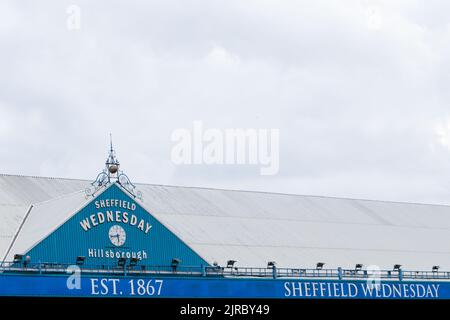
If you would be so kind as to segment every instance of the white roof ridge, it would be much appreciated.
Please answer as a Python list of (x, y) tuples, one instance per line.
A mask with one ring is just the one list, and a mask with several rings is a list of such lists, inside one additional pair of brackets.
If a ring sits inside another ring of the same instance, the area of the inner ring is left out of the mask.
[(4, 176), (7, 177), (18, 177), (33, 178), (42, 179), (67, 180), (82, 181), (86, 181), (88, 182), (92, 180), (88, 179), (72, 178), (64, 177), (44, 176), (31, 175), (21, 174), (16, 174), (0, 173), (0, 177)]
[(450, 207), (450, 204), (439, 204), (415, 202), (386, 200), (359, 198), (346, 197), (330, 196), (303, 194), (288, 193), (267, 191), (249, 190), (235, 189), (231, 189), (208, 187), (191, 186), (171, 185), (156, 184), (144, 183), (134, 183), (135, 185), (168, 187), (177, 188), (201, 189), (206, 190), (228, 191), (230, 192), (254, 193), (263, 194), (291, 196), (302, 197), (308, 197), (328, 199), (344, 200), (359, 201), (363, 201), (384, 203), (403, 204), (419, 205), (430, 206), (435, 206)]
[(0, 207), (28, 207), (29, 205), (30, 204), (26, 204), (10, 203), (12, 204), (8, 203), (0, 203)]
[[(348, 200), (353, 201), (374, 202), (381, 203), (400, 204), (404, 204), (426, 206), (436, 206), (450, 208), (450, 204), (431, 203), (388, 200), (373, 199), (348, 197), (330, 196), (306, 194), (287, 193), (279, 192), (267, 191), (253, 190), (231, 189), (211, 187), (199, 186), (172, 185), (168, 184), (162, 184), (148, 183), (136, 182), (135, 185), (138, 186), (145, 186), (166, 187), (175, 188), (196, 189), (216, 191), (251, 193), (275, 195), (285, 196), (306, 197), (320, 198), (325, 199)], [(13, 177), (24, 177), (40, 179), (65, 180), (80, 181), (90, 182), (92, 180), (86, 179), (69, 178), (59, 177), (52, 177), (40, 176), (26, 175), (8, 174), (0, 173), (0, 177), (2, 176)]]
[(85, 190), (77, 190), (79, 191), (71, 192), (54, 197), (43, 201), (31, 203), (31, 205), (36, 206), (44, 205), (47, 203), (48, 203), (66, 198), (73, 196), (77, 194), (85, 192)]

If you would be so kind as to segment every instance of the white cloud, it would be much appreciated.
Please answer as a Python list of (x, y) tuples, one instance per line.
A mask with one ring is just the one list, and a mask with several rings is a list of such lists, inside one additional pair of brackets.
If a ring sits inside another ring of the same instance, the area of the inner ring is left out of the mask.
[(240, 60), (238, 56), (229, 52), (224, 48), (215, 44), (214, 44), (212, 48), (208, 53), (207, 57), (206, 58), (207, 63), (213, 66), (224, 67), (237, 67), (239, 64)]
[(447, 120), (437, 124), (435, 128), (436, 139), (438, 143), (439, 143), (443, 146), (450, 149), (450, 120)]
[[(199, 1), (163, 0), (118, 2), (78, 0), (72, 3), (3, 1), (0, 6), (0, 165), (4, 172), (26, 174), (93, 178), (104, 162), (109, 131), (113, 133), (123, 167), (133, 180), (160, 183), (209, 186), (397, 200), (450, 203), (446, 173), (449, 169), (450, 148), (436, 147), (439, 143), (449, 144), (449, 136), (446, 119), (450, 118), (450, 95), (447, 84), (450, 80), (450, 26), (447, 15), (450, 4), (444, 1), (347, 1), (345, 5), (331, 1)], [(190, 127), (197, 118), (211, 128), (280, 128), (280, 170), (278, 176), (261, 178), (254, 168), (242, 167), (174, 166), (170, 160), (171, 134), (176, 128)], [(80, 31), (67, 30), (67, 7), (71, 4), (78, 5), (82, 13)], [(31, 151), (34, 161), (30, 164), (26, 155)]]

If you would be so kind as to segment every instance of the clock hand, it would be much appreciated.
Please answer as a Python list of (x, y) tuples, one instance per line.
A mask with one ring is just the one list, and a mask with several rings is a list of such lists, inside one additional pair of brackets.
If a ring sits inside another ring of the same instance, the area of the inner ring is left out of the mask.
[(114, 234), (116, 235), (111, 235), (110, 238), (117, 238), (119, 240), (120, 239), (120, 235), (118, 234)]

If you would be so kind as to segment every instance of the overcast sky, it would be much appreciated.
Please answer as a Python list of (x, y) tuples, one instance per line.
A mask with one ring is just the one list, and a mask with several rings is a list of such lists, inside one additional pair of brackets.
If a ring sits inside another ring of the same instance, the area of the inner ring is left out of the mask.
[[(91, 179), (103, 168), (111, 131), (123, 170), (136, 182), (255, 190), (346, 197), (450, 204), (450, 1), (331, 1), (230, 0), (224, 1), (128, 1), (4, 1), (0, 1), (0, 169), (2, 173)], [(194, 120), (200, 120), (206, 128), (280, 129), (280, 169), (277, 175), (261, 177), (259, 167), (250, 165), (175, 165), (171, 159), (171, 134), (178, 128), (192, 129)], [(70, 4), (80, 8), (80, 30), (74, 30), (67, 27)]]

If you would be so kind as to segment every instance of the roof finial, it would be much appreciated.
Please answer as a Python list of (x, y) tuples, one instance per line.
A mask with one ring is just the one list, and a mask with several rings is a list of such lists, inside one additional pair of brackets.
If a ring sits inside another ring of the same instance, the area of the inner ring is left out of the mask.
[(119, 169), (120, 164), (117, 158), (116, 157), (115, 150), (114, 152), (112, 141), (112, 135), (110, 132), (110, 149), (108, 157), (105, 164), (106, 166), (106, 170), (108, 174), (108, 178), (111, 178), (111, 175), (113, 175), (117, 173)]
[(91, 183), (93, 188), (88, 188), (85, 193), (89, 196), (94, 195), (101, 187), (111, 183), (111, 180), (115, 181), (123, 187), (134, 197), (136, 197), (142, 200), (142, 194), (140, 191), (136, 190), (136, 186), (132, 183), (126, 174), (119, 170), (120, 164), (117, 158), (113, 145), (112, 139), (112, 135), (110, 132), (110, 148), (109, 152), (108, 157), (105, 163), (105, 169), (99, 173), (95, 181)]
[(113, 146), (112, 139), (112, 135), (110, 132), (110, 152), (113, 152)]

